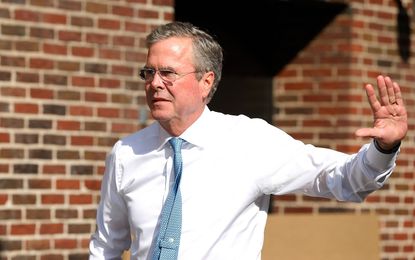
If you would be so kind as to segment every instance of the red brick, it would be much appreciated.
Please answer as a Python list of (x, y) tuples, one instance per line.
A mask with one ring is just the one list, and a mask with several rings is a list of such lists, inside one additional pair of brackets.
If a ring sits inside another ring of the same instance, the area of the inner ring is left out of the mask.
[(86, 11), (93, 13), (99, 14), (100, 13), (108, 13), (108, 5), (104, 4), (100, 4), (91, 2), (87, 2), (86, 5)]
[(333, 97), (331, 95), (317, 94), (305, 94), (307, 95), (303, 95), (303, 100), (306, 102), (331, 102), (333, 101)]
[(114, 118), (118, 118), (120, 116), (120, 112), (119, 109), (115, 108), (98, 108), (98, 115), (99, 117)]
[(40, 48), (39, 46), (40, 46), (38, 42), (30, 41), (17, 41), (13, 44), (15, 45), (15, 49), (19, 51), (26, 52), (38, 52)]
[(80, 130), (80, 127), (81, 125), (79, 121), (69, 121), (59, 120), (57, 123), (58, 126), (57, 126), (59, 130), (71, 130), (75, 131), (76, 130)]
[(57, 62), (57, 67), (59, 70), (68, 71), (79, 71), (80, 69), (81, 64), (79, 62), (63, 61), (59, 61), (61, 62)]
[(77, 42), (81, 41), (82, 34), (80, 32), (74, 31), (59, 31), (58, 34), (59, 40), (64, 41), (75, 41)]
[(94, 78), (90, 77), (74, 76), (72, 78), (72, 83), (74, 86), (85, 87), (93, 87), (95, 86), (95, 82)]
[(82, 6), (82, 2), (81, 1), (77, 2), (70, 0), (60, 0), (58, 4), (58, 7), (65, 10), (80, 11), (81, 11)]
[(153, 4), (155, 5), (168, 6), (173, 6), (174, 3), (173, 0), (153, 0)]
[(39, 113), (39, 107), (37, 104), (21, 103), (17, 103), (16, 105), (15, 103), (14, 111), (17, 113), (22, 113), (35, 114)]
[(43, 166), (42, 171), (45, 174), (64, 174), (66, 170), (65, 169), (65, 165), (48, 165), (48, 164)]
[(121, 83), (120, 80), (116, 79), (100, 79), (98, 85), (103, 88), (119, 88), (121, 87)]
[(14, 11), (14, 17), (16, 20), (29, 21), (36, 22), (40, 21), (40, 15), (38, 12), (18, 9)]
[(55, 248), (60, 249), (76, 249), (77, 247), (77, 240), (75, 239), (56, 239), (55, 241), (54, 239)]
[(45, 224), (41, 224), (40, 227), (40, 234), (62, 234), (64, 230), (64, 225), (61, 223), (49, 223)]
[(85, 187), (90, 190), (92, 190), (99, 191), (101, 187), (101, 181), (99, 180), (85, 180), (84, 183)]
[(51, 189), (51, 180), (47, 179), (33, 179), (28, 181), (29, 183), (29, 188), (32, 189)]
[(8, 195), (6, 194), (0, 194), (0, 205), (2, 205), (6, 204), (6, 203), (8, 200)]
[(2, 87), (0, 90), (1, 97), (2, 96), (8, 96), (21, 97), (25, 97), (26, 95), (26, 90), (22, 88), (16, 87)]
[(67, 19), (66, 15), (62, 14), (50, 13), (44, 13), (42, 16), (42, 21), (46, 23), (57, 24), (65, 24), (67, 23)]
[(121, 59), (121, 52), (119, 50), (109, 49), (104, 49), (104, 48), (99, 50), (99, 57), (105, 59), (113, 59), (117, 60)]
[(42, 46), (43, 52), (50, 54), (65, 55), (67, 55), (67, 46), (62, 44), (58, 44), (44, 43)]
[(6, 143), (10, 142), (10, 135), (7, 133), (0, 133), (0, 143)]
[(128, 31), (137, 32), (139, 33), (143, 33), (147, 31), (147, 26), (145, 24), (141, 23), (137, 23), (126, 21), (125, 24), (125, 29)]
[[(123, 117), (124, 118), (129, 119), (127, 118), (136, 120), (139, 116), (138, 111), (135, 107), (134, 109), (125, 109), (122, 111)], [(135, 123), (134, 124), (136, 127), (139, 126)]]
[(22, 57), (18, 57), (2, 56), (1, 59), (1, 65), (5, 66), (20, 67), (24, 67), (25, 65), (25, 59)]
[(0, 234), (1, 236), (5, 236), (7, 231), (7, 229), (6, 225), (0, 225)]
[(72, 55), (76, 56), (85, 57), (93, 57), (94, 55), (94, 49), (89, 47), (72, 47)]
[(40, 239), (36, 240), (30, 240), (26, 241), (26, 249), (30, 251), (31, 250), (37, 250), (41, 251), (43, 250), (47, 250), (51, 248), (50, 243), (51, 243), (50, 239)]
[(146, 54), (132, 51), (126, 51), (124, 56), (126, 61), (130, 61), (144, 63), (146, 59)]
[(71, 139), (71, 144), (75, 146), (92, 146), (94, 138), (91, 136), (72, 136)]
[(86, 101), (99, 102), (107, 102), (108, 98), (106, 93), (90, 92), (86, 92), (88, 93), (85, 93), (85, 99)]
[(29, 63), (31, 68), (38, 69), (53, 69), (54, 67), (54, 63), (52, 60), (41, 58), (31, 58)]
[(11, 234), (14, 235), (26, 235), (35, 234), (36, 227), (35, 224), (15, 224), (11, 225)]
[(64, 195), (58, 194), (44, 194), (41, 196), (41, 200), (42, 204), (63, 204), (65, 202)]
[(120, 20), (104, 19), (103, 18), (98, 20), (98, 28), (105, 29), (115, 30), (119, 30), (121, 27)]
[(113, 39), (113, 44), (116, 46), (124, 46), (133, 47), (135, 43), (135, 39), (134, 37), (126, 36), (114, 36)]
[(289, 90), (308, 90), (312, 89), (313, 85), (311, 83), (303, 82), (298, 82), (294, 83), (289, 83), (285, 84), (284, 89)]
[(46, 89), (34, 88), (32, 89), (30, 89), (30, 96), (31, 98), (46, 99), (52, 99), (54, 98), (54, 94), (53, 90)]
[(69, 203), (72, 204), (91, 204), (93, 200), (91, 195), (70, 195), (69, 199)]
[(49, 7), (54, 6), (53, 0), (30, 0), (30, 5), (37, 6), (45, 7)]
[(298, 214), (298, 213), (309, 214), (313, 212), (313, 209), (310, 207), (288, 207), (284, 209), (284, 213), (289, 214), (295, 213)]
[(133, 76), (134, 74), (134, 68), (126, 66), (114, 65), (113, 65), (111, 69), (111, 73), (115, 75)]
[(16, 75), (16, 79), (18, 82), (29, 83), (38, 83), (39, 81), (39, 74), (33, 73), (19, 72), (18, 71)]
[(112, 11), (112, 13), (118, 15), (128, 17), (133, 17), (134, 15), (134, 9), (130, 7), (118, 6), (113, 6)]
[(49, 209), (27, 209), (26, 212), (26, 218), (29, 219), (35, 219), (39, 220), (40, 219), (44, 219), (49, 220), (51, 217), (51, 210)]
[(400, 202), (400, 198), (397, 196), (386, 196), (385, 198), (385, 202), (388, 203), (395, 203), (393, 204), (398, 203)]
[(87, 41), (87, 42), (91, 43), (100, 44), (108, 44), (109, 42), (109, 36), (104, 34), (92, 33), (87, 33), (86, 37)]
[(79, 190), (80, 188), (80, 181), (78, 180), (58, 180), (57, 179), (56, 184), (57, 189), (66, 189)]
[(138, 11), (138, 17), (148, 19), (146, 18), (151, 19), (155, 19), (159, 18), (158, 12), (155, 11), (145, 10), (142, 9)]
[(71, 106), (70, 105), (69, 110), (70, 115), (77, 116), (93, 116), (93, 109), (92, 107), (82, 106)]
[(137, 128), (136, 123), (131, 124), (127, 123), (122, 123), (124, 124), (118, 123), (114, 123), (112, 124), (111, 125), (111, 131), (115, 133), (130, 133), (135, 132)]

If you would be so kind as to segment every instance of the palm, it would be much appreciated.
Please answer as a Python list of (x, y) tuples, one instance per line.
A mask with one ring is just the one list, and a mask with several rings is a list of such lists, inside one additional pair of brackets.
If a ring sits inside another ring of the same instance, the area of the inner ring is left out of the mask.
[(356, 136), (367, 137), (371, 137), (376, 138), (383, 148), (388, 148), (392, 147), (401, 141), (405, 137), (408, 128), (407, 121), (407, 114), (406, 109), (403, 103), (402, 97), (399, 85), (395, 83), (388, 77), (379, 76), (377, 79), (377, 83), (379, 92), (379, 101), (376, 95), (373, 86), (369, 84), (366, 85), (366, 91), (368, 98), (374, 117), (374, 124), (373, 128), (363, 128), (356, 131)]

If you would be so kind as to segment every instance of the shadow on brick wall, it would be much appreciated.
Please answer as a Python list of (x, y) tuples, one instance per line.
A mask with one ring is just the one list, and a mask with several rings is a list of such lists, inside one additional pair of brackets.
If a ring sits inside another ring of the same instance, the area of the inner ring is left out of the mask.
[(410, 18), (407, 11), (403, 5), (401, 0), (395, 0), (396, 3), (398, 7), (397, 26), (397, 34), (398, 48), (400, 56), (405, 63), (407, 63), (410, 57), (411, 50), (410, 49), (411, 43), (411, 39)]

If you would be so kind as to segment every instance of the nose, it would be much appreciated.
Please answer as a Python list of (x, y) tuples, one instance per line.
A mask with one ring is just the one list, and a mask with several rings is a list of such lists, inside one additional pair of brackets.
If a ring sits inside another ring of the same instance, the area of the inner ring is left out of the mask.
[(161, 89), (165, 87), (164, 82), (160, 75), (158, 71), (157, 70), (153, 77), (151, 81), (148, 82), (153, 89)]

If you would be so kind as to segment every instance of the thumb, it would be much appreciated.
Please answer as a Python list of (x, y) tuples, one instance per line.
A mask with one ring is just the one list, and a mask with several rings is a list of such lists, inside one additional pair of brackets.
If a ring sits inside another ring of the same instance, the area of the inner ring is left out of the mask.
[(362, 128), (355, 131), (355, 135), (359, 137), (370, 137), (375, 138), (379, 136), (379, 134), (377, 130), (373, 128)]

